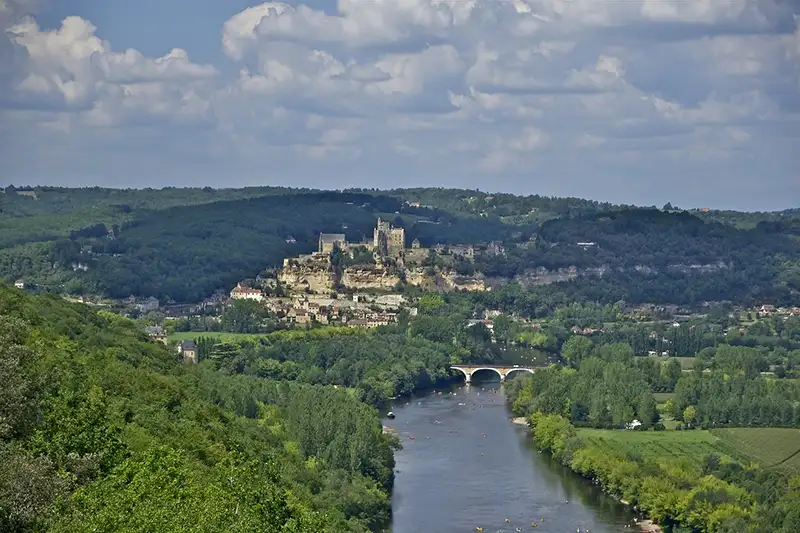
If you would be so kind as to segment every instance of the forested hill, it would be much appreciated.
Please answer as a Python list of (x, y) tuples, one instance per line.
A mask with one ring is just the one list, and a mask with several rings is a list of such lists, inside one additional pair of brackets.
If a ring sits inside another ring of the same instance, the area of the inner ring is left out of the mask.
[[(536, 289), (544, 300), (615, 298), (633, 302), (695, 303), (706, 300), (735, 299), (778, 303), (792, 301), (800, 287), (800, 217), (793, 213), (744, 213), (646, 208), (621, 206), (578, 199), (484, 193), (477, 191), (429, 188), (390, 190), (315, 191), (283, 188), (124, 190), (39, 188), (8, 188), (0, 197), (0, 277), (9, 284), (21, 278), (42, 290), (73, 294), (100, 294), (111, 297), (154, 296), (164, 301), (194, 302), (281, 263), (284, 257), (315, 250), (319, 232), (343, 232), (351, 241), (370, 236), (378, 215), (406, 228), (407, 245), (416, 237), (423, 245), (503, 242), (506, 255), (479, 258), (473, 267), (462, 266), (466, 273), (476, 269), (491, 277), (514, 281), (539, 268), (551, 269), (603, 270), (603, 282), (585, 278)], [(594, 243), (589, 247), (576, 245), (580, 242)]]
[(149, 342), (132, 321), (49, 296), (36, 297), (0, 286), (0, 468), (0, 531), (11, 533), (33, 531), (75, 533), (97, 531), (219, 532), (224, 531), (315, 532), (364, 532), (381, 527), (390, 514), (389, 492), (393, 477), (392, 439), (383, 434), (377, 412), (342, 389), (271, 381), (249, 376), (226, 376), (205, 365), (182, 365), (163, 344)]

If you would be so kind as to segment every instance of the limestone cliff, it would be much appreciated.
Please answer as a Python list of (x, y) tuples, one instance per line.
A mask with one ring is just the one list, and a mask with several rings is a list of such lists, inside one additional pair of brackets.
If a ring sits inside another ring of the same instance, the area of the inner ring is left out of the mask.
[(289, 292), (296, 293), (302, 293), (309, 292), (315, 294), (328, 294), (334, 291), (335, 279), (328, 262), (315, 258), (315, 260), (297, 261), (286, 261), (278, 276), (280, 282)]
[(452, 271), (445, 271), (439, 274), (444, 286), (447, 290), (485, 291), (490, 290), (485, 283), (483, 275), (478, 273), (472, 276), (466, 276), (460, 275)]
[(343, 286), (349, 289), (362, 290), (393, 290), (401, 281), (400, 276), (389, 270), (379, 267), (369, 267), (361, 266), (359, 267), (348, 267), (342, 272), (341, 282)]

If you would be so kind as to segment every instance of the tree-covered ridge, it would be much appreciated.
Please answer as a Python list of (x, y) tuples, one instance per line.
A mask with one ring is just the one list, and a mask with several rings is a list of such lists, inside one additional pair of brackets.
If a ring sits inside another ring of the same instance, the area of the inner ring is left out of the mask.
[(377, 413), (344, 390), (268, 380), (247, 376), (227, 376), (210, 368), (181, 365), (163, 345), (150, 342), (129, 320), (50, 297), (32, 297), (0, 286), (0, 370), (4, 385), (0, 390), (0, 531), (272, 531), (313, 532), (366, 531), (387, 522), (390, 510), (388, 494), (392, 481), (392, 439), (382, 433)]
[(67, 189), (42, 193), (41, 200), (5, 193), (4, 201), (43, 204), (42, 211), (20, 216), (0, 212), (0, 275), (9, 283), (21, 278), (46, 290), (71, 293), (91, 293), (120, 298), (131, 294), (185, 302), (195, 301), (280, 263), (283, 258), (316, 249), (319, 232), (344, 232), (351, 241), (371, 236), (377, 215), (406, 228), (407, 247), (416, 238), (424, 245), (504, 242), (505, 254), (479, 254), (474, 264), (463, 260), (457, 265), (459, 273), (483, 272), (488, 278), (525, 280), (537, 269), (571, 269), (590, 277), (533, 289), (540, 297), (566, 302), (576, 300), (695, 303), (706, 300), (789, 301), (800, 292), (800, 246), (796, 218), (788, 215), (760, 220), (753, 229), (740, 229), (687, 213), (623, 207), (569, 198), (522, 197), (443, 189), (345, 192), (258, 188), (237, 190), (169, 189), (144, 191), (76, 190), (74, 200)]
[[(410, 188), (387, 190), (385, 194), (399, 198), (410, 203), (451, 213), (471, 216), (496, 217), (505, 219), (509, 222), (517, 222), (521, 220), (534, 221), (542, 221), (552, 218), (593, 213), (635, 206), (624, 206), (573, 197), (551, 197), (539, 195), (518, 195), (506, 193), (495, 193), (476, 190), (429, 187), (427, 188)], [(361, 192), (365, 189), (355, 189)]]

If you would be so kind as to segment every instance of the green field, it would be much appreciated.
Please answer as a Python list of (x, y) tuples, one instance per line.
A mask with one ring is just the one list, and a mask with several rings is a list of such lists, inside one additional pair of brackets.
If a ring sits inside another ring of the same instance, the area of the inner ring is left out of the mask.
[(695, 357), (671, 357), (652, 355), (647, 357), (653, 359), (663, 363), (670, 359), (674, 359), (678, 360), (681, 365), (682, 370), (692, 370), (696, 359)]
[(653, 396), (657, 403), (660, 404), (666, 403), (669, 399), (674, 399), (675, 395), (674, 393), (654, 393)]
[(361, 328), (355, 328), (343, 326), (327, 326), (309, 329), (301, 328), (277, 331), (270, 333), (254, 334), (238, 333), (197, 331), (193, 332), (176, 332), (168, 336), (168, 341), (178, 342), (189, 339), (196, 339), (200, 337), (213, 337), (224, 343), (234, 343), (248, 340), (253, 341), (268, 338), (274, 341), (281, 341), (300, 340), (304, 338), (328, 338), (334, 336), (357, 335), (366, 335), (372, 332)]
[(733, 449), (739, 454), (759, 463), (766, 468), (782, 468), (800, 472), (800, 429), (782, 428), (732, 428), (728, 429), (715, 429), (711, 431), (714, 437), (725, 443), (728, 448)]
[(697, 464), (708, 454), (724, 455), (737, 459), (745, 459), (736, 448), (729, 445), (725, 440), (716, 438), (710, 431), (703, 430), (646, 432), (642, 431), (579, 429), (579, 435), (589, 442), (598, 446), (639, 456), (646, 459), (684, 459)]
[(217, 332), (177, 332), (168, 336), (168, 341), (173, 341), (178, 342), (189, 339), (196, 339), (200, 337), (213, 337), (219, 339), (220, 342), (227, 343), (248, 340), (256, 340), (267, 337), (270, 334), (248, 334)]
[(708, 454), (724, 455), (745, 463), (756, 462), (765, 468), (780, 468), (800, 472), (800, 429), (768, 428), (733, 428), (727, 429), (676, 431), (672, 430), (657, 432), (650, 431), (601, 430), (580, 428), (578, 434), (592, 444), (645, 458), (656, 459), (662, 458), (685, 459), (697, 464)]

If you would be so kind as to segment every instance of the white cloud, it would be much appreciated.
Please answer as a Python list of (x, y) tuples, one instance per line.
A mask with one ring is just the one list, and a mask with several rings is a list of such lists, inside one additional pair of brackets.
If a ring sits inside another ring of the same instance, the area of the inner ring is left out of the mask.
[(146, 120), (148, 116), (177, 122), (207, 120), (211, 112), (210, 103), (198, 94), (195, 83), (216, 77), (215, 67), (191, 63), (185, 50), (174, 49), (164, 56), (156, 59), (147, 58), (137, 51), (113, 52), (109, 43), (95, 36), (96, 27), (80, 17), (71, 16), (65, 19), (60, 28), (43, 32), (32, 18), (26, 17), (10, 27), (6, 32), (10, 39), (24, 54), (24, 67), (13, 83), (14, 97), (19, 105), (35, 107), (45, 105), (60, 111), (78, 111), (90, 126), (108, 126), (126, 122)]
[[(593, 0), (339, 0), (336, 11), (325, 12), (300, 4), (267, 3), (249, 8), (221, 23), (221, 48), (231, 64), (215, 66), (193, 63), (184, 49), (175, 49), (156, 59), (134, 50), (115, 51), (85, 16), (68, 17), (58, 29), (40, 29), (23, 3), (0, 0), (0, 20), (17, 52), (15, 62), (4, 64), (9, 92), (0, 118), (27, 143), (55, 142), (67, 132), (81, 132), (87, 151), (101, 138), (106, 155), (133, 148), (122, 140), (131, 138), (179, 164), (168, 148), (176, 143), (193, 153), (215, 158), (205, 179), (213, 183), (213, 171), (239, 172), (250, 183), (266, 165), (277, 181), (284, 171), (310, 176), (304, 184), (322, 186), (372, 185), (376, 173), (386, 173), (409, 184), (435, 183), (575, 195), (598, 194), (608, 199), (657, 203), (645, 190), (629, 187), (632, 173), (659, 182), (652, 189), (658, 193), (674, 174), (676, 186), (693, 176), (707, 181), (707, 186), (691, 188), (702, 204), (724, 191), (730, 199), (800, 195), (791, 167), (791, 145), (800, 135), (800, 26), (787, 2), (779, 0), (651, 0), (600, 2)], [(742, 193), (729, 184), (730, 176), (741, 176)], [(606, 186), (593, 190), (585, 184), (605, 181)], [(756, 168), (761, 180), (743, 179)], [(238, 75), (223, 75), (233, 64)], [(535, 171), (539, 181), (523, 179)]]

